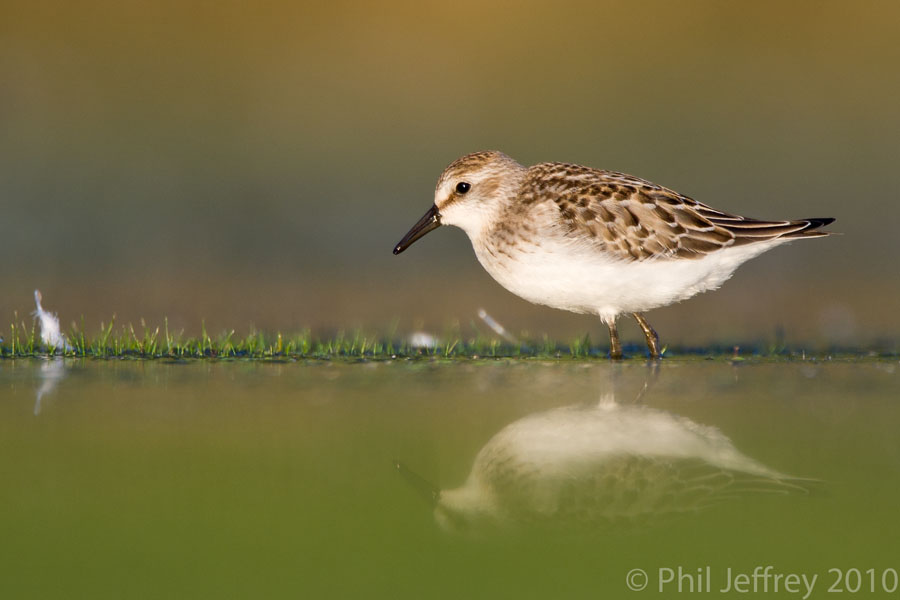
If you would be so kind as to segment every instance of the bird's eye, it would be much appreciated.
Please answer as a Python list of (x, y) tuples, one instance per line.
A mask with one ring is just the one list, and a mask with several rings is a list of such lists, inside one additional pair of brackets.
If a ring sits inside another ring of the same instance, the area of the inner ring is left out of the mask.
[(469, 183), (465, 182), (460, 182), (456, 185), (456, 189), (457, 193), (461, 194), (465, 194), (466, 193), (470, 190), (471, 186)]

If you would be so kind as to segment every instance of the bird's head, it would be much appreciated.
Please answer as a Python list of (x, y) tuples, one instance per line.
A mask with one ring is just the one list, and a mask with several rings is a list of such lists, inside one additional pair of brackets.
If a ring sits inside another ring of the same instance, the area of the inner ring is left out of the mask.
[(478, 235), (484, 227), (516, 193), (527, 170), (513, 159), (498, 151), (484, 151), (463, 156), (452, 163), (443, 171), (436, 186), (433, 205), (394, 248), (394, 254), (399, 254), (424, 235), (441, 225), (454, 225), (460, 227), (472, 238)]

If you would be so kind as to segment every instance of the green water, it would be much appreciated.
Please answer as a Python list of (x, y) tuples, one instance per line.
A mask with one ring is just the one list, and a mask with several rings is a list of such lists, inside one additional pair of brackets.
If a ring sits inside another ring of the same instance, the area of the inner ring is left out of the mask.
[[(804, 583), (773, 593), (774, 574), (817, 577), (810, 597), (823, 598), (839, 576), (846, 596), (888, 597), (900, 565), (900, 366), (894, 361), (733, 365), (710, 361), (664, 362), (657, 371), (640, 364), (550, 362), (305, 364), (7, 360), (0, 363), (0, 598), (544, 598), (739, 596), (804, 597)], [(625, 575), (638, 567), (647, 573), (647, 589), (629, 592)], [(753, 592), (753, 569), (772, 565), (765, 595), (761, 576)], [(739, 592), (719, 593), (740, 572), (749, 578)], [(660, 583), (681, 568), (682, 580)], [(463, 486), (474, 468), (474, 484)]]

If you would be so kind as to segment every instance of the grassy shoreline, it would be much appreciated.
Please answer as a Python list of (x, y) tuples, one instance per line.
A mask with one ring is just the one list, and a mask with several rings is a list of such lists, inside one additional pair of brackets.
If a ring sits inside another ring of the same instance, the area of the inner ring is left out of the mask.
[[(395, 335), (378, 335), (357, 330), (349, 334), (341, 332), (329, 337), (314, 336), (308, 329), (294, 334), (255, 332), (236, 338), (234, 330), (211, 336), (203, 325), (199, 336), (187, 337), (180, 333), (170, 333), (167, 319), (162, 326), (152, 328), (143, 323), (137, 328), (130, 324), (116, 328), (115, 323), (103, 324), (95, 335), (87, 334), (83, 325), (65, 332), (65, 343), (55, 347), (42, 343), (39, 326), (34, 321), (29, 328), (24, 322), (10, 324), (0, 339), (0, 359), (58, 356), (106, 359), (122, 358), (141, 359), (243, 359), (268, 360), (279, 359), (302, 360), (368, 359), (373, 360), (409, 359), (532, 359), (607, 360), (609, 346), (593, 344), (588, 335), (567, 341), (552, 340), (545, 336), (538, 340), (511, 342), (489, 336), (463, 337), (455, 334), (433, 339), (429, 344), (416, 344)], [(671, 347), (664, 350), (663, 359), (707, 358), (737, 361), (749, 359), (801, 360), (870, 359), (896, 359), (900, 354), (888, 344), (877, 348), (821, 348), (751, 342), (736, 345), (711, 344), (701, 347)], [(646, 348), (638, 344), (625, 344), (626, 355), (631, 359), (646, 359)]]

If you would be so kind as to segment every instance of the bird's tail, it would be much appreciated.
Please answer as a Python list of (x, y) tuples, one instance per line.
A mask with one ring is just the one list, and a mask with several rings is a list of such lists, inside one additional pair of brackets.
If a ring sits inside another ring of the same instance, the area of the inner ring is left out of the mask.
[(789, 238), (818, 237), (830, 235), (835, 232), (821, 231), (819, 229), (828, 225), (836, 220), (833, 218), (808, 218), (806, 219), (798, 219), (792, 223), (805, 226), (795, 231), (786, 234), (780, 237)]
[(782, 239), (790, 239), (827, 236), (834, 232), (819, 231), (819, 229), (833, 222), (835, 218), (812, 218), (784, 221), (770, 221), (728, 216), (707, 217), (711, 223), (725, 228), (735, 236), (735, 246), (767, 240)]

